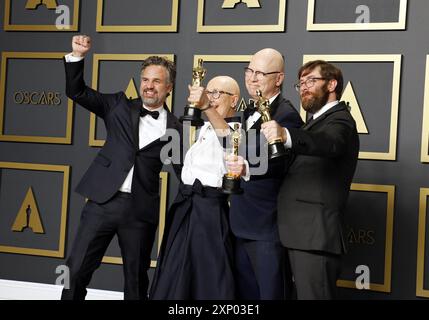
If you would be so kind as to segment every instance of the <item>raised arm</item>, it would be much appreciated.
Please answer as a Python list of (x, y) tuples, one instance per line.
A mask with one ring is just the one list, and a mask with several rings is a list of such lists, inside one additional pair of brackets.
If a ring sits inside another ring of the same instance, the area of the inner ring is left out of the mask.
[(116, 105), (117, 100), (120, 98), (120, 94), (102, 94), (90, 88), (85, 84), (84, 77), (84, 58), (91, 48), (91, 41), (90, 37), (82, 35), (72, 37), (72, 52), (65, 56), (66, 91), (67, 96), (74, 101), (88, 110), (94, 113), (103, 119), (112, 106)]

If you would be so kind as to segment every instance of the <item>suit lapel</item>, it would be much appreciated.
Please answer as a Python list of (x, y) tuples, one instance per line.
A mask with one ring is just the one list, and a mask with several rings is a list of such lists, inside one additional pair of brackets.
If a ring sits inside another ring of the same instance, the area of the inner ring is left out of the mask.
[(281, 93), (279, 93), (279, 94), (273, 101), (270, 106), (270, 111), (271, 119), (274, 119), (275, 116), (277, 111), (280, 104), (280, 100), (282, 100), (283, 99)]
[(132, 127), (132, 132), (135, 145), (135, 146), (138, 151), (139, 147), (139, 126), (140, 114), (140, 110), (142, 107), (142, 102), (140, 98), (139, 99), (135, 99), (131, 100), (131, 112), (130, 112)]
[(167, 122), (166, 127), (167, 129), (178, 128), (179, 125), (177, 121), (177, 118), (171, 113), (166, 105), (164, 105), (164, 108), (167, 112)]

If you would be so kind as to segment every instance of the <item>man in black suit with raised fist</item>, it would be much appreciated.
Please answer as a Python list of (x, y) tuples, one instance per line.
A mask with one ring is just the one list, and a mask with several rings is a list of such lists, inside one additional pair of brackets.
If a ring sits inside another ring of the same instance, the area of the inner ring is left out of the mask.
[(86, 288), (90, 281), (93, 273), (99, 266), (106, 250), (114, 235), (118, 236), (123, 262), (125, 283), (124, 288), (124, 299), (147, 299), (148, 277), (147, 272), (150, 265), (150, 256), (159, 219), (159, 174), (163, 165), (160, 154), (168, 139), (164, 139), (168, 129), (174, 129), (181, 133), (181, 127), (177, 119), (168, 109), (165, 102), (173, 87), (176, 71), (174, 63), (161, 57), (153, 56), (143, 61), (141, 72), (140, 99), (128, 99), (124, 92), (109, 94), (102, 94), (86, 86), (83, 76), (84, 72), (84, 58), (91, 47), (91, 38), (82, 35), (73, 37), (72, 44), (73, 52), (65, 56), (66, 88), (67, 96), (74, 101), (104, 120), (107, 132), (106, 142), (77, 186), (76, 191), (88, 199), (83, 210), (78, 230), (71, 253), (66, 263), (70, 270), (70, 288), (63, 288), (62, 299), (80, 300), (85, 298)]

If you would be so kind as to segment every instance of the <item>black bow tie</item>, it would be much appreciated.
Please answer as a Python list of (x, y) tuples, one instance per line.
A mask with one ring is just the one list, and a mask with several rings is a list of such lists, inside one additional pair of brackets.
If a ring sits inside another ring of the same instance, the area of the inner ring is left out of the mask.
[(159, 112), (157, 111), (150, 111), (144, 108), (141, 108), (140, 113), (140, 117), (145, 117), (143, 116), (149, 115), (153, 117), (151, 118), (158, 119), (159, 115)]
[(247, 106), (247, 107), (249, 114), (249, 116), (252, 116), (257, 110), (257, 109), (254, 104), (255, 103), (252, 103)]

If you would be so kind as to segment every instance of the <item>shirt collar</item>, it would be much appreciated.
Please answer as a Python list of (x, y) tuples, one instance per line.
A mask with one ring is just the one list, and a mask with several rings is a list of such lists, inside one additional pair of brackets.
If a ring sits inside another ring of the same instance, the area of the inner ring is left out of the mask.
[(143, 104), (143, 108), (144, 108), (150, 111), (158, 111), (159, 113), (163, 112), (161, 111), (164, 110), (164, 106), (161, 106), (155, 109), (149, 108)]
[(330, 109), (339, 103), (339, 101), (337, 100), (330, 102), (325, 105), (319, 110), (315, 113), (313, 115), (313, 119), (315, 119), (317, 118)]
[(278, 93), (273, 96), (269, 99), (269, 104), (271, 105), (276, 98), (280, 95), (280, 90)]

